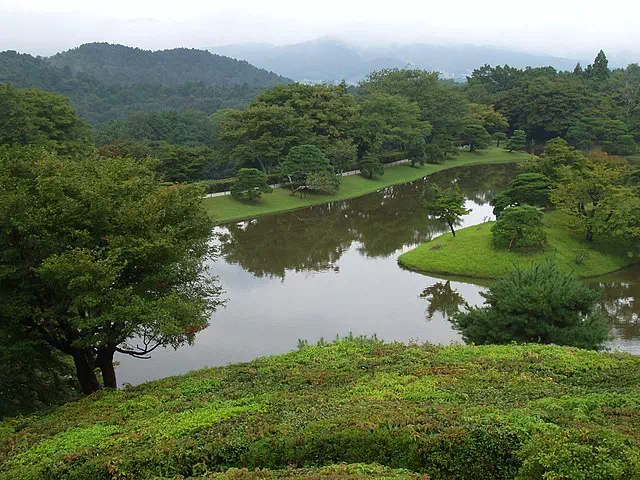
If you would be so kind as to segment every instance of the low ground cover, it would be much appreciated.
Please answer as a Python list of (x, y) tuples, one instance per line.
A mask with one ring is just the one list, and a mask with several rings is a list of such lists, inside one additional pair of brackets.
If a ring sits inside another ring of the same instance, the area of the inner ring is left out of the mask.
[[(297, 352), (264, 358), (248, 363), (197, 371), (117, 391), (102, 391), (81, 400), (28, 417), (9, 418), (0, 424), (0, 479), (131, 479), (201, 477), (227, 471), (221, 478), (321, 478), (333, 469), (344, 470), (333, 477), (361, 478), (378, 475), (384, 478), (413, 478), (411, 472), (439, 479), (639, 478), (640, 471), (640, 357), (628, 354), (599, 352), (544, 345), (448, 346), (386, 344), (373, 339), (352, 338), (315, 346), (302, 345)], [(381, 474), (376, 465), (326, 467), (322, 475), (313, 468), (343, 463), (380, 465), (411, 470)], [(255, 468), (270, 470), (257, 476)]]
[(568, 230), (566, 216), (558, 211), (547, 211), (544, 216), (544, 230), (547, 234), (548, 244), (543, 251), (519, 252), (496, 248), (492, 242), (491, 227), (495, 222), (488, 222), (458, 230), (455, 238), (450, 233), (444, 234), (401, 255), (397, 261), (403, 266), (418, 271), (438, 274), (459, 275), (481, 278), (497, 278), (513, 268), (514, 264), (527, 265), (553, 257), (563, 268), (575, 272), (578, 277), (582, 278), (598, 276), (615, 271), (630, 265), (634, 261), (625, 253), (629, 251), (629, 245), (604, 240), (596, 237), (592, 243), (585, 241), (582, 234)]
[(292, 196), (290, 188), (276, 188), (271, 194), (263, 196), (258, 202), (245, 202), (237, 200), (228, 195), (224, 196), (208, 198), (204, 200), (205, 206), (210, 213), (220, 223), (251, 218), (267, 214), (297, 209), (303, 207), (361, 196), (387, 186), (412, 181), (445, 169), (461, 166), (477, 164), (487, 164), (510, 163), (525, 159), (528, 155), (521, 152), (508, 152), (502, 149), (493, 148), (482, 151), (471, 152), (463, 152), (457, 157), (440, 164), (429, 164), (414, 167), (403, 165), (385, 169), (385, 175), (371, 179), (356, 175), (344, 177), (338, 193), (333, 195), (314, 193)]

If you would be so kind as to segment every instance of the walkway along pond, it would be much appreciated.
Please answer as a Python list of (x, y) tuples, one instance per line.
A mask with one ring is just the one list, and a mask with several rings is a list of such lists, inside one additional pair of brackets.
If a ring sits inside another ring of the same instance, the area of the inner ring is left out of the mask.
[[(121, 383), (136, 384), (205, 367), (250, 360), (259, 356), (286, 352), (296, 348), (299, 338), (313, 342), (322, 338), (328, 340), (351, 333), (377, 336), (387, 341), (447, 343), (462, 341), (446, 319), (451, 307), (463, 299), (472, 304), (481, 304), (483, 286), (462, 278), (446, 280), (404, 270), (397, 265), (398, 254), (448, 230), (447, 225), (428, 218), (421, 207), (419, 196), (425, 182), (435, 182), (441, 185), (456, 183), (467, 198), (466, 207), (473, 211), (462, 219), (460, 228), (493, 219), (490, 199), (506, 187), (516, 173), (515, 164), (462, 167), (443, 171), (418, 181), (389, 187), (366, 196), (230, 224), (215, 229), (214, 234), (221, 247), (221, 256), (213, 266), (213, 272), (219, 276), (229, 299), (227, 307), (215, 313), (209, 328), (199, 334), (195, 346), (157, 351), (149, 361), (119, 357), (118, 377)], [(640, 268), (636, 267), (588, 282), (603, 289), (603, 307), (616, 318), (611, 320), (611, 348), (640, 353)]]

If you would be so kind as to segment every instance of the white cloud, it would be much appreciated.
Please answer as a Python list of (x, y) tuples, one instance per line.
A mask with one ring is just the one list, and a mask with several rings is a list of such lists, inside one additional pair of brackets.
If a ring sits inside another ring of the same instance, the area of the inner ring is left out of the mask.
[(0, 48), (43, 53), (62, 50), (88, 41), (107, 41), (155, 49), (179, 46), (200, 47), (242, 42), (292, 43), (326, 35), (338, 36), (362, 43), (425, 42), (486, 44), (563, 55), (590, 55), (602, 47), (607, 51), (640, 51), (640, 30), (637, 26), (640, 4), (626, 0), (610, 0), (605, 4), (591, 0), (539, 0), (534, 3), (493, 0), (422, 1), (405, 0), (385, 1), (373, 0), (306, 2), (290, 0), (237, 0), (233, 2), (194, 0), (171, 1), (159, 0), (112, 0), (108, 2), (80, 0), (2, 0), (0, 7)]

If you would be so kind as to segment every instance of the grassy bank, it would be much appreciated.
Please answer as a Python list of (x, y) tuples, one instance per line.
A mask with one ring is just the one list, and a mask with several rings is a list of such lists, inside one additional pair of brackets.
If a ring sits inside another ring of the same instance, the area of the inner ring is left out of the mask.
[[(232, 471), (219, 478), (338, 478), (415, 478), (408, 472), (389, 472), (371, 463), (427, 474), (433, 479), (640, 478), (640, 357), (627, 354), (608, 354), (555, 346), (452, 346), (446, 347), (388, 344), (368, 339), (348, 339), (329, 344), (306, 346), (292, 353), (219, 368), (206, 369), (118, 391), (100, 392), (82, 400), (27, 418), (12, 418), (0, 423), (0, 479), (138, 479), (200, 476), (233, 468), (271, 469), (258, 475)], [(343, 462), (352, 465), (314, 468)]]
[(368, 179), (358, 175), (344, 177), (339, 191), (336, 195), (308, 194), (303, 197), (290, 195), (291, 191), (287, 188), (277, 188), (270, 194), (265, 195), (257, 202), (245, 202), (236, 200), (229, 196), (208, 198), (204, 200), (206, 208), (216, 219), (220, 223), (251, 218), (262, 215), (296, 209), (298, 208), (361, 196), (387, 186), (412, 181), (442, 170), (459, 166), (478, 164), (501, 163), (508, 163), (524, 159), (528, 154), (514, 152), (510, 153), (502, 149), (493, 148), (484, 151), (476, 152), (463, 152), (457, 157), (438, 165), (425, 165), (421, 167), (411, 167), (407, 165), (403, 165), (386, 169), (384, 176)]
[[(513, 268), (514, 264), (524, 265), (550, 258), (555, 258), (561, 266), (576, 273), (581, 278), (600, 276), (628, 266), (633, 262), (625, 255), (631, 246), (609, 242), (596, 238), (592, 243), (586, 242), (579, 232), (571, 232), (566, 225), (566, 217), (559, 211), (548, 211), (544, 217), (544, 228), (547, 233), (549, 245), (541, 253), (521, 253), (495, 249), (492, 244), (492, 235), (490, 229), (494, 222), (489, 222), (459, 230), (454, 238), (451, 233), (444, 234), (401, 255), (397, 261), (404, 267), (427, 273), (457, 275), (481, 278), (497, 278)], [(587, 256), (581, 264), (576, 263), (577, 252), (586, 252)]]

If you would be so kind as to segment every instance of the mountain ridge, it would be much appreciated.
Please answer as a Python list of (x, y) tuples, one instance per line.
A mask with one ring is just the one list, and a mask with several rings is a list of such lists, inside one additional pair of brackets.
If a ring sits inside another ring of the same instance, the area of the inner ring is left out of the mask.
[[(461, 81), (476, 68), (486, 64), (507, 64), (519, 68), (551, 65), (560, 70), (572, 70), (578, 61), (585, 63), (585, 59), (573, 59), (550, 55), (523, 52), (495, 47), (463, 44), (455, 45), (437, 45), (424, 43), (394, 44), (383, 46), (358, 47), (342, 40), (330, 37), (323, 37), (309, 41), (287, 45), (278, 45), (258, 43), (234, 44), (206, 48), (211, 52), (245, 60), (257, 66), (272, 70), (297, 81), (310, 82), (335, 82), (344, 80), (350, 83), (357, 83), (373, 70), (384, 68), (420, 68), (441, 72), (443, 78), (451, 78)], [(307, 66), (313, 61), (312, 67)]]

